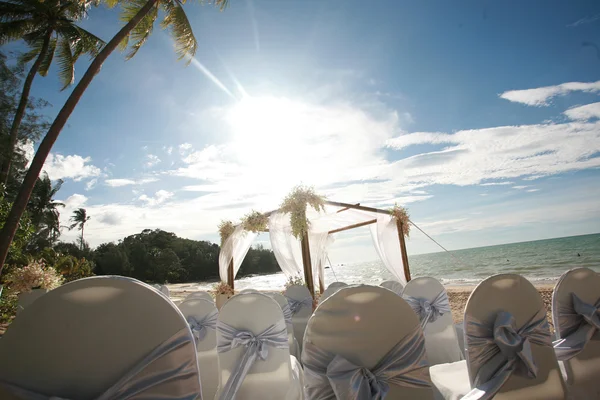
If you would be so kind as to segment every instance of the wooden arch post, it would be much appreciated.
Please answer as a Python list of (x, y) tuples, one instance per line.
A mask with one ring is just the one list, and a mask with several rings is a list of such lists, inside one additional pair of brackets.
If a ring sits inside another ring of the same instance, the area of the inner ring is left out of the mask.
[(312, 267), (308, 235), (306, 232), (301, 239), (301, 250), (303, 263), (304, 273), (305, 282), (310, 293), (313, 298), (315, 294), (314, 287), (314, 283), (312, 271)]
[(232, 288), (230, 289), (234, 289), (234, 269), (233, 256), (232, 259), (231, 259), (228, 267), (227, 278), (227, 284)]
[(406, 247), (405, 239), (403, 231), (403, 224), (400, 220), (396, 220), (398, 234), (400, 247), (404, 270), (405, 277), (408, 283), (411, 279), (411, 275), (410, 273), (408, 257)]

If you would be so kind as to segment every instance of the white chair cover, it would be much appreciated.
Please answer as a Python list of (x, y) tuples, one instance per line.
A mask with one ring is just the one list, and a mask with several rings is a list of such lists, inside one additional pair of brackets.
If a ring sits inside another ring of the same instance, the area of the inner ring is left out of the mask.
[(0, 342), (0, 399), (94, 399), (98, 400), (147, 399), (201, 399), (201, 387), (193, 336), (183, 316), (173, 304), (147, 285), (131, 278), (105, 276), (81, 279), (67, 284), (49, 292), (26, 309), (15, 319)]
[(567, 379), (567, 383), (574, 398), (589, 399), (600, 397), (600, 275), (587, 268), (578, 268), (565, 272), (559, 280), (554, 290), (552, 301), (552, 316), (558, 340), (554, 344), (555, 350), (559, 359), (563, 361)]
[(219, 377), (219, 389), (216, 399), (274, 399), (294, 400), (302, 398), (302, 377), (295, 358), (289, 354), (286, 328), (281, 308), (273, 299), (259, 292), (233, 296), (220, 310), (217, 332), (217, 341), (220, 372)]
[(404, 288), (404, 286), (399, 282), (395, 280), (388, 280), (381, 283), (380, 286), (392, 291), (398, 295), (402, 295)]
[(348, 286), (346, 283), (340, 282), (334, 282), (328, 286), (326, 290), (322, 293), (319, 299), (319, 304), (328, 298), (333, 294), (342, 288)]
[(292, 323), (294, 327), (294, 334), (301, 350), (306, 326), (313, 310), (312, 306), (313, 300), (308, 289), (302, 285), (293, 285), (286, 289), (284, 295), (288, 301), (292, 314)]
[(258, 290), (251, 288), (247, 288), (242, 290), (238, 293), (240, 294), (255, 293), (259, 293)]
[(218, 374), (219, 370), (218, 365), (216, 334), (216, 325), (218, 316), (218, 312), (214, 303), (201, 298), (187, 299), (180, 304), (179, 308), (188, 322), (195, 339), (197, 355), (202, 385), (202, 395), (203, 399), (214, 399), (216, 393), (218, 388)]
[(436, 279), (429, 277), (421, 277), (409, 281), (404, 289), (403, 297), (419, 317), (424, 331), (428, 359), (430, 365), (434, 365), (459, 361), (464, 358), (462, 354), (454, 325), (450, 306), (446, 291), (442, 284)]
[(185, 298), (185, 300), (198, 299), (203, 299), (214, 303), (214, 299), (213, 298), (208, 292), (202, 291), (198, 291), (190, 294)]
[(302, 357), (308, 398), (316, 400), (327, 399), (416, 399), (433, 399), (433, 394), (430, 382), (422, 332), (418, 319), (404, 300), (390, 291), (380, 287), (361, 285), (341, 289), (318, 307), (308, 323)]
[(333, 282), (326, 288), (330, 289), (329, 288), (333, 289), (338, 288), (338, 289), (344, 287), (348, 286), (345, 282), (335, 281), (337, 282)]
[(286, 324), (286, 328), (288, 333), (288, 341), (290, 352), (290, 354), (299, 359), (300, 357), (300, 351), (299, 346), (295, 338), (294, 333), (294, 329), (292, 321), (292, 313), (287, 300), (282, 294), (275, 292), (265, 293), (277, 302), (281, 308), (284, 316), (284, 320)]
[[(467, 348), (467, 360), (450, 364), (440, 364), (430, 368), (432, 382), (446, 399), (476, 399), (515, 400), (538, 399), (557, 400), (567, 398), (567, 393), (551, 343), (544, 305), (538, 291), (522, 276), (511, 274), (501, 274), (489, 278), (480, 283), (470, 296), (465, 311), (465, 340)], [(457, 381), (457, 377), (466, 375), (464, 370), (468, 370), (469, 382)]]

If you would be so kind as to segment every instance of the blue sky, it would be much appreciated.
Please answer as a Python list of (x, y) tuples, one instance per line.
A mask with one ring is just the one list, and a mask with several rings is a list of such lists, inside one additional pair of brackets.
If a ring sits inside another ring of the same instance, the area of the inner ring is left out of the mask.
[[(156, 25), (154, 34), (134, 59), (126, 62), (122, 54), (113, 53), (83, 97), (56, 144), (46, 168), (53, 179), (66, 179), (59, 196), (66, 201), (65, 220), (73, 208), (84, 206), (92, 217), (85, 234), (92, 246), (149, 228), (161, 228), (192, 239), (217, 240), (216, 226), (221, 219), (238, 219), (253, 208), (264, 212), (276, 207), (293, 185), (310, 184), (333, 200), (384, 207), (399, 203), (407, 206), (414, 222), (450, 249), (600, 232), (600, 48), (600, 3), (593, 1), (467, 1), (461, 2), (232, 0), (225, 12), (188, 2), (186, 10), (200, 44), (196, 58), (189, 66), (177, 61), (170, 37)], [(334, 262), (368, 261), (376, 257), (366, 228), (339, 235), (330, 256)], [(120, 27), (117, 10), (93, 9), (83, 25), (107, 41)], [(33, 94), (51, 101), (50, 117), (57, 113), (69, 92), (61, 92), (53, 70), (47, 78), (35, 80)], [(411, 254), (439, 250), (416, 231), (408, 243)], [(77, 79), (87, 66), (84, 60), (77, 67)], [(72, 239), (75, 233), (65, 232), (64, 239)]]

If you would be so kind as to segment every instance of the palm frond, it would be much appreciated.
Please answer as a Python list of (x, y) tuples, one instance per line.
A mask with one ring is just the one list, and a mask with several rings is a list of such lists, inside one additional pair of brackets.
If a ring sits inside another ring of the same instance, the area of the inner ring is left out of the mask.
[(58, 70), (59, 79), (62, 85), (61, 91), (65, 89), (75, 81), (74, 72), (74, 68), (75, 60), (74, 60), (70, 42), (65, 38), (61, 38), (59, 42), (57, 60), (59, 71)]
[[(47, 51), (45, 56), (42, 60), (42, 62), (40, 65), (39, 71), (38, 71), (41, 76), (47, 76), (48, 71), (53, 59), (54, 54), (56, 49), (57, 40), (54, 38), (52, 38), (49, 43)], [(41, 52), (41, 47), (40, 50)]]
[(108, 8), (114, 8), (119, 2), (119, 0), (106, 0), (105, 3)]
[[(155, 6), (142, 19), (132, 31), (129, 36), (128, 42), (134, 41), (129, 52), (126, 56), (127, 61), (128, 60), (135, 56), (135, 55), (147, 40), (151, 34), (153, 29), (154, 23), (157, 17), (159, 7)], [(147, 3), (143, 0), (134, 0), (123, 4), (123, 10), (120, 18), (123, 22), (127, 22), (136, 15), (141, 8)]]
[(35, 31), (38, 27), (32, 20), (24, 19), (5, 22), (0, 23), (0, 45), (4, 44), (11, 41), (18, 40)]
[(169, 28), (175, 44), (175, 50), (180, 60), (185, 57), (189, 57), (189, 61), (195, 55), (197, 48), (197, 42), (190, 24), (185, 12), (182, 7), (181, 3), (177, 0), (166, 0), (160, 4), (162, 4), (166, 15), (161, 25), (163, 29)]
[(27, 52), (20, 55), (19, 54), (18, 62), (23, 63), (21, 64), (26, 64), (34, 60), (39, 54), (43, 45), (43, 39), (42, 39), (30, 44), (30, 50)]
[(29, 7), (23, 7), (22, 5), (16, 4), (10, 2), (2, 1), (0, 4), (0, 22), (7, 22), (17, 20), (28, 19), (32, 17), (34, 13), (34, 9)]
[(82, 54), (89, 54), (92, 58), (96, 57), (103, 47), (104, 47), (105, 43), (104, 41), (95, 35), (88, 31), (78, 26), (72, 26), (77, 30), (80, 38), (75, 44), (74, 51), (74, 57), (76, 61)]

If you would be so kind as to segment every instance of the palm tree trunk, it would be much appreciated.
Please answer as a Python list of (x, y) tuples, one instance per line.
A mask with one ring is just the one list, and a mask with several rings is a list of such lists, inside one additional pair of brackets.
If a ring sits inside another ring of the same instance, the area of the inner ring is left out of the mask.
[(81, 241), (80, 245), (81, 247), (81, 251), (83, 251), (84, 245), (84, 225), (86, 224), (82, 223), (81, 230)]
[(9, 134), (9, 144), (6, 156), (2, 163), (2, 166), (0, 172), (0, 184), (6, 185), (8, 178), (14, 152), (18, 138), (18, 132), (23, 118), (25, 114), (31, 88), (33, 81), (40, 67), (43, 60), (47, 55), (52, 34), (52, 30), (48, 30), (38, 57), (32, 66), (24, 82), (22, 93), (19, 102), (11, 127)]
[(103, 63), (119, 44), (155, 6), (159, 0), (149, 0), (129, 22), (109, 41), (92, 62), (56, 117), (40, 144), (25, 177), (5, 223), (0, 233), (0, 275), (8, 254), (9, 247), (14, 237), (21, 217), (26, 208), (29, 198), (46, 159), (53, 145), (81, 97), (95, 76), (100, 70)]

